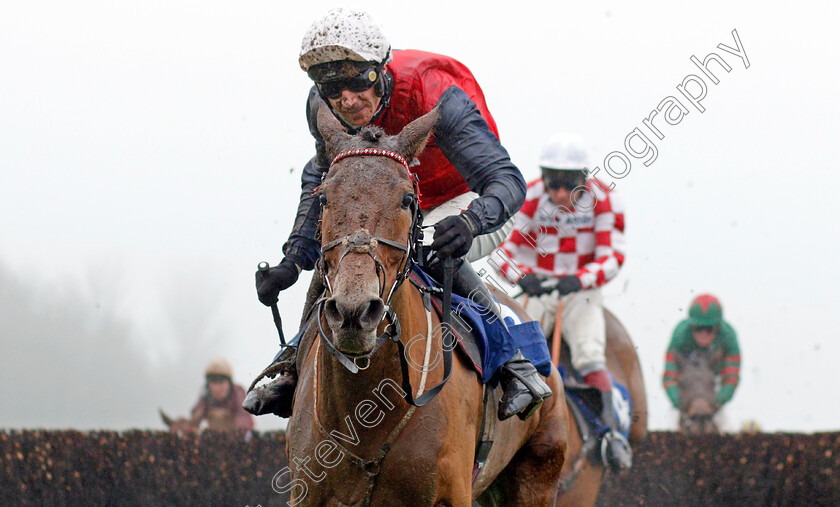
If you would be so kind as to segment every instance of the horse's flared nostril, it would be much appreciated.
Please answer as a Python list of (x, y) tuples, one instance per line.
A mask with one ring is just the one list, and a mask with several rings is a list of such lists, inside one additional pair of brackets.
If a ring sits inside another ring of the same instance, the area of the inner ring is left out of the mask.
[(359, 314), (359, 324), (362, 329), (369, 332), (375, 330), (381, 321), (385, 313), (385, 305), (381, 298), (376, 298), (369, 300), (366, 304), (361, 305)]
[(334, 297), (327, 300), (324, 306), (324, 314), (327, 320), (327, 323), (330, 328), (336, 329), (342, 326), (344, 319), (342, 312), (339, 308), (339, 305)]

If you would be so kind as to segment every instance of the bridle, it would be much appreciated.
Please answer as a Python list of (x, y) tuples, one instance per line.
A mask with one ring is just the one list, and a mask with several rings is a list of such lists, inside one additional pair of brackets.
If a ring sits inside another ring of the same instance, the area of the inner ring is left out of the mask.
[[(396, 291), (409, 276), (413, 267), (413, 260), (416, 244), (422, 239), (420, 234), (422, 218), (418, 200), (419, 193), (417, 178), (410, 172), (407, 161), (398, 153), (388, 150), (373, 148), (343, 150), (331, 161), (330, 170), (338, 162), (349, 157), (360, 156), (378, 156), (390, 158), (402, 164), (412, 181), (414, 192), (409, 206), (412, 216), (410, 229), (405, 243), (370, 234), (368, 230), (362, 229), (329, 242), (321, 247), (320, 271), (325, 285), (330, 294), (333, 292), (329, 278), (328, 265), (324, 259), (327, 252), (335, 248), (342, 248), (335, 268), (336, 272), (346, 256), (351, 253), (367, 254), (373, 259), (379, 284), (379, 297), (384, 300), (386, 310), (383, 318), (388, 324), (371, 351), (363, 355), (350, 358), (335, 347), (323, 329), (322, 320), (323, 306), (327, 300), (326, 296), (321, 297), (317, 303), (317, 317), (319, 334), (327, 350), (344, 366), (353, 373), (366, 369), (370, 366), (370, 357), (388, 340), (399, 342), (401, 334), (401, 327), (397, 316), (390, 304), (391, 299)], [(403, 252), (402, 266), (386, 295), (387, 277), (384, 266), (375, 253), (380, 243)], [(324, 204), (322, 200), (322, 213)]]
[[(328, 275), (328, 266), (324, 259), (326, 252), (338, 247), (343, 248), (335, 268), (337, 271), (341, 262), (351, 252), (370, 255), (376, 267), (380, 299), (384, 295), (387, 282), (384, 267), (373, 251), (381, 244), (403, 251), (403, 264), (384, 300), (385, 310), (383, 317), (389, 323), (369, 353), (350, 358), (335, 347), (323, 328), (323, 307), (328, 298), (324, 295), (316, 302), (319, 337), (327, 350), (353, 374), (370, 367), (370, 357), (388, 340), (395, 342), (398, 347), (404, 394), (403, 398), (409, 404), (417, 407), (425, 405), (439, 393), (450, 377), (452, 368), (452, 348), (444, 347), (444, 368), (442, 381), (415, 399), (413, 395), (405, 347), (401, 341), (401, 328), (398, 316), (390, 304), (392, 296), (400, 286), (409, 276), (413, 268), (416, 249), (422, 241), (422, 216), (419, 205), (419, 191), (417, 178), (409, 170), (407, 161), (399, 154), (388, 150), (372, 148), (343, 150), (331, 162), (330, 168), (343, 159), (354, 156), (378, 156), (390, 158), (401, 163), (412, 180), (414, 191), (409, 206), (411, 210), (412, 220), (406, 243), (396, 241), (372, 235), (364, 228), (323, 245), (321, 249), (320, 269), (327, 290), (332, 294), (332, 290)], [(442, 324), (449, 326), (449, 308), (451, 301), (451, 271), (444, 279)], [(445, 273), (447, 264), (451, 267), (451, 257), (444, 261)], [(322, 213), (324, 204), (322, 199)]]

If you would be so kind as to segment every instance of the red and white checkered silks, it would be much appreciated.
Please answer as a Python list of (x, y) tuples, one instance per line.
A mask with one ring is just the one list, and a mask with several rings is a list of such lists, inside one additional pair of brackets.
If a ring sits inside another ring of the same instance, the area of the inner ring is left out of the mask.
[[(498, 251), (491, 256), (493, 263), (509, 281), (515, 283), (526, 273), (557, 277), (572, 274), (578, 275), (583, 289), (599, 287), (615, 277), (624, 261), (625, 253), (624, 222), (624, 208), (619, 196), (591, 180), (586, 183), (589, 193), (579, 191), (576, 195), (576, 208), (573, 212), (556, 206), (551, 201), (541, 179), (529, 183), (525, 203), (515, 217), (514, 230)], [(597, 202), (592, 205), (592, 196)]]

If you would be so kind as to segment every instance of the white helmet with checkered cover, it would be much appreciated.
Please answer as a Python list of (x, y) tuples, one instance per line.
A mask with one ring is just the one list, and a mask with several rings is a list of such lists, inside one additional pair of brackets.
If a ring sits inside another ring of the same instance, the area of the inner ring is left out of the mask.
[(544, 146), (539, 161), (539, 165), (542, 169), (566, 171), (575, 170), (582, 170), (590, 167), (590, 156), (589, 151), (582, 137), (578, 135), (569, 133), (561, 132), (553, 135)]
[(381, 66), (391, 61), (390, 51), (391, 46), (380, 25), (368, 13), (343, 7), (331, 10), (324, 16), (313, 23), (303, 37), (299, 61), (301, 68), (308, 72), (311, 67), (326, 63), (340, 61), (375, 62)]

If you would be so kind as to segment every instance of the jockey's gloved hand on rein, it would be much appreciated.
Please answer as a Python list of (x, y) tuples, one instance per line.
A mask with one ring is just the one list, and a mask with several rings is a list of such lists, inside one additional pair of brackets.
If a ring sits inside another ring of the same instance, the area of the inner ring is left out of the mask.
[(460, 215), (450, 216), (445, 218), (436, 224), (432, 243), (430, 248), (435, 251), (438, 258), (442, 258), (449, 257), (458, 258), (462, 257), (468, 253), (472, 244), (474, 237), (478, 231), (472, 220), (468, 215), (469, 210)]
[(549, 293), (555, 288), (555, 284), (545, 284), (546, 280), (530, 273), (527, 273), (521, 277), (518, 283), (525, 293), (531, 296), (538, 296)]
[(567, 275), (559, 278), (556, 285), (559, 295), (563, 296), (581, 290), (582, 286), (579, 278), (575, 275)]
[(257, 271), (255, 275), (257, 293), (259, 301), (265, 305), (270, 306), (277, 302), (279, 292), (288, 288), (297, 281), (299, 274), (299, 269), (291, 258), (285, 257), (279, 264), (264, 271)]

